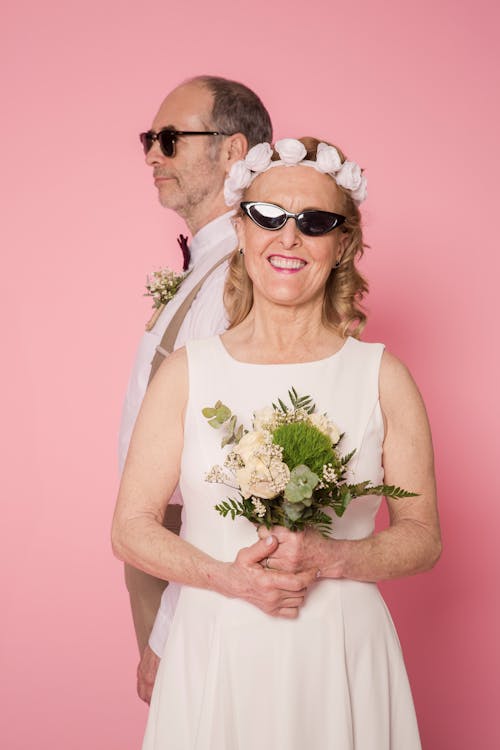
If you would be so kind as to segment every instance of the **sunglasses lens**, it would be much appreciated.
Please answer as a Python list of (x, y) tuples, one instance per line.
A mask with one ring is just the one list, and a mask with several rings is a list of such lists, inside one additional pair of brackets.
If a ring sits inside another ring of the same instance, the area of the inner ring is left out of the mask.
[(167, 130), (163, 130), (158, 133), (158, 138), (161, 150), (165, 156), (170, 157), (174, 156), (174, 150), (175, 136), (172, 132)]
[(274, 230), (281, 228), (286, 221), (286, 215), (281, 208), (272, 204), (262, 203), (248, 207), (249, 216), (253, 219), (255, 223), (265, 229)]
[(142, 144), (145, 154), (147, 154), (151, 148), (153, 144), (153, 133), (150, 131), (144, 132), (139, 135), (140, 140)]
[(158, 141), (162, 152), (166, 157), (173, 157), (175, 149), (174, 146), (176, 137), (175, 134), (167, 130), (163, 130), (157, 134), (153, 131), (148, 131), (140, 134), (140, 140), (143, 146), (144, 152), (146, 155), (150, 150), (157, 139)]
[(302, 232), (309, 236), (319, 236), (328, 233), (341, 223), (341, 219), (344, 218), (333, 213), (321, 211), (304, 211), (298, 221), (299, 227)]

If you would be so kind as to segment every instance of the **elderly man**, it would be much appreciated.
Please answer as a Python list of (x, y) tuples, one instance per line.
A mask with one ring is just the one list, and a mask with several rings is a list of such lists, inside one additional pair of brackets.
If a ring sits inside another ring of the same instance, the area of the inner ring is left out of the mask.
[[(149, 380), (164, 355), (193, 338), (203, 338), (220, 332), (227, 327), (222, 298), (227, 257), (236, 246), (237, 240), (223, 194), (224, 181), (233, 163), (243, 158), (249, 148), (259, 142), (272, 141), (272, 128), (269, 114), (256, 94), (242, 84), (217, 77), (201, 76), (185, 82), (170, 93), (162, 103), (149, 131), (140, 134), (147, 162), (151, 169), (161, 205), (171, 209), (183, 218), (192, 236), (189, 246), (181, 235), (180, 243), (183, 251), (184, 269), (190, 272), (171, 301), (167, 304), (151, 329), (145, 333), (140, 343), (124, 403), (119, 441), (120, 467), (123, 467), (133, 427)], [(167, 583), (127, 566), (125, 572), (141, 659), (138, 669), (138, 694), (148, 703), (177, 595), (176, 586), (170, 586), (161, 597)], [(172, 498), (165, 524), (173, 530), (178, 525), (180, 496)]]

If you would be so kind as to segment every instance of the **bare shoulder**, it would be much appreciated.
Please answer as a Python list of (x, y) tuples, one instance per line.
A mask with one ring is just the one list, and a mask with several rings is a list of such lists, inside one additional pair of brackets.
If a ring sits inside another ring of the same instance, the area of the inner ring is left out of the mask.
[(419, 390), (407, 366), (395, 355), (385, 350), (382, 357), (380, 369), (379, 382), (380, 403), (385, 419), (394, 424), (417, 422), (420, 426), (427, 423), (427, 417), (424, 403)]
[(163, 381), (167, 378), (187, 378), (188, 368), (188, 361), (186, 347), (181, 347), (173, 352), (167, 357), (163, 361), (159, 367), (153, 379), (151, 385), (158, 379)]
[(188, 361), (186, 347), (181, 347), (168, 356), (160, 365), (151, 382), (146, 392), (145, 401), (154, 401), (157, 405), (166, 403), (178, 407), (183, 408), (187, 400), (188, 394)]

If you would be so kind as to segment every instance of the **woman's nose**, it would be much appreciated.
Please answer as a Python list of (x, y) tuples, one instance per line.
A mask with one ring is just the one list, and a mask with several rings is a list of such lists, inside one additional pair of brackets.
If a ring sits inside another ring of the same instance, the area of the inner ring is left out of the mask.
[(280, 231), (280, 240), (284, 248), (285, 247), (293, 247), (300, 243), (300, 230), (299, 230), (295, 219), (290, 217)]

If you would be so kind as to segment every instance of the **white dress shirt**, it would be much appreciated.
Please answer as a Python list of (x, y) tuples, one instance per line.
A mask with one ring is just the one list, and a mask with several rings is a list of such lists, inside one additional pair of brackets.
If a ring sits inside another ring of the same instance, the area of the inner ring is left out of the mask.
[[(230, 211), (217, 218), (202, 228), (193, 238), (189, 245), (191, 254), (189, 269), (189, 275), (180, 287), (173, 299), (169, 301), (152, 330), (145, 332), (140, 341), (130, 378), (122, 411), (119, 439), (119, 467), (122, 472), (133, 428), (147, 387), (151, 364), (156, 348), (173, 316), (189, 293), (216, 262), (235, 249), (237, 245), (237, 238), (231, 221), (234, 211)], [(176, 349), (182, 346), (189, 340), (209, 337), (225, 330), (227, 326), (227, 320), (223, 304), (223, 287), (228, 263), (224, 263), (211, 274), (198, 293), (180, 328), (175, 344)]]
[[(123, 407), (119, 436), (119, 464), (121, 473), (124, 465), (133, 428), (147, 387), (152, 359), (165, 330), (176, 311), (192, 289), (217, 262), (236, 248), (237, 238), (231, 219), (235, 211), (230, 211), (217, 218), (202, 228), (193, 238), (189, 245), (191, 256), (189, 268), (190, 273), (174, 297), (166, 306), (151, 331), (146, 331), (140, 341), (130, 378)], [(198, 293), (182, 324), (175, 342), (175, 350), (191, 339), (207, 338), (227, 329), (227, 319), (223, 304), (223, 290), (227, 266), (227, 262), (220, 265), (208, 278)], [(149, 642), (150, 646), (157, 655), (162, 655), (175, 609), (180, 588), (178, 584), (170, 583), (165, 590)], [(180, 493), (177, 488), (169, 502), (183, 503)]]

